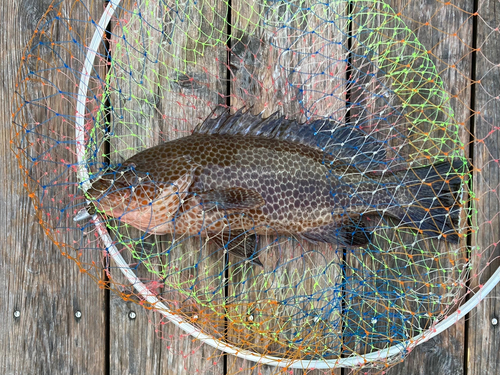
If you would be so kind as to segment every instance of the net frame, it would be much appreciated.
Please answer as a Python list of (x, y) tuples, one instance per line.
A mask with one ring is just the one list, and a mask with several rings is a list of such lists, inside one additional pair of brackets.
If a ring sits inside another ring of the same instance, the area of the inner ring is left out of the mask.
[[(363, 355), (356, 355), (341, 359), (301, 360), (293, 360), (258, 354), (229, 344), (213, 338), (171, 312), (136, 276), (113, 243), (103, 224), (95, 214), (93, 220), (110, 256), (117, 264), (124, 275), (142, 297), (171, 322), (197, 339), (215, 348), (247, 360), (278, 367), (309, 369), (329, 369), (337, 367), (356, 367), (371, 362), (383, 360), (401, 352), (402, 348), (411, 349), (427, 341), (444, 331), (466, 315), (485, 298), (500, 281), (500, 267), (475, 295), (446, 318), (433, 326), (427, 331), (405, 342), (380, 350)], [(110, 0), (99, 22), (86, 56), (84, 66), (79, 84), (76, 124), (77, 153), (79, 164), (79, 175), (84, 191), (90, 187), (89, 174), (83, 162), (85, 155), (84, 125), (85, 99), (88, 88), (89, 73), (93, 64), (101, 38), (100, 37), (105, 30), (121, 0)]]

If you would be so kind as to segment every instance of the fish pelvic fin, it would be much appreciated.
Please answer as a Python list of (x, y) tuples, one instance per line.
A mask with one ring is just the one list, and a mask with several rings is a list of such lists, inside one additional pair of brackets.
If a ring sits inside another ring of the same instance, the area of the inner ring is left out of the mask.
[(404, 210), (394, 210), (400, 214), (395, 216), (400, 220), (399, 226), (406, 226), (418, 230), (421, 234), (434, 237), (442, 238), (451, 243), (459, 243), (459, 236), (458, 227), (461, 204), (461, 199), (467, 166), (465, 159), (457, 159), (450, 163), (448, 161), (400, 172), (398, 174), (407, 190), (412, 197), (412, 201), (406, 205)]
[(372, 235), (369, 229), (366, 228), (365, 223), (361, 216), (355, 215), (351, 217), (346, 217), (343, 221), (335, 222), (300, 233), (301, 237), (312, 243), (316, 243), (320, 242), (325, 243), (336, 244), (340, 246), (361, 247), (368, 245), (371, 241)]

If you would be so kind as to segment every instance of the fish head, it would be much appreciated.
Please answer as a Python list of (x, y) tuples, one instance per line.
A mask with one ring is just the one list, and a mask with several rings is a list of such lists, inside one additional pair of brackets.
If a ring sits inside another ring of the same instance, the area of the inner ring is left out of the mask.
[[(172, 183), (170, 182), (155, 181), (147, 174), (141, 174), (133, 171), (106, 173), (95, 179), (86, 194), (91, 206), (102, 215), (115, 218), (141, 230), (161, 234), (171, 232), (172, 220), (178, 213), (188, 193), (187, 191), (192, 179), (191, 174), (185, 174)], [(87, 208), (87, 213), (92, 210)]]

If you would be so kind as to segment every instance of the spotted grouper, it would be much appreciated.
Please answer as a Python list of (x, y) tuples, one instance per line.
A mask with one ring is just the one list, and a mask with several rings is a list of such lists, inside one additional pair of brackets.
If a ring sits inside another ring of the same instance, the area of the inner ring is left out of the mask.
[(356, 127), (327, 120), (317, 120), (304, 124), (275, 114), (265, 118), (240, 110), (233, 114), (226, 112), (217, 117), (211, 116), (198, 126), (191, 135), (146, 149), (95, 179), (87, 192), (88, 206), (105, 216), (113, 217), (143, 231), (154, 234), (195, 235), (222, 238), (232, 253), (261, 265), (259, 260), (254, 254), (256, 235), (274, 234), (295, 236), (316, 243), (329, 243), (338, 246), (367, 246), (370, 242), (375, 223), (390, 223), (394, 226), (412, 228), (425, 236), (438, 238), (453, 243), (458, 242), (457, 224), (460, 210), (459, 200), (463, 182), (464, 162), (458, 159), (413, 169), (391, 171), (386, 156), (386, 144)]

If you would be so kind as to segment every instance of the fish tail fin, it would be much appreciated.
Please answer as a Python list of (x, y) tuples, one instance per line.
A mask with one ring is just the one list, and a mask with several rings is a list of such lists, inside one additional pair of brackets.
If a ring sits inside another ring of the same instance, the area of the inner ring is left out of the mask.
[(451, 163), (446, 161), (428, 166), (403, 171), (397, 173), (413, 200), (405, 207), (400, 216), (400, 226), (407, 226), (417, 229), (420, 233), (428, 236), (442, 238), (451, 243), (459, 243), (458, 225), (461, 205), (461, 198), (467, 165), (463, 160), (458, 159)]

